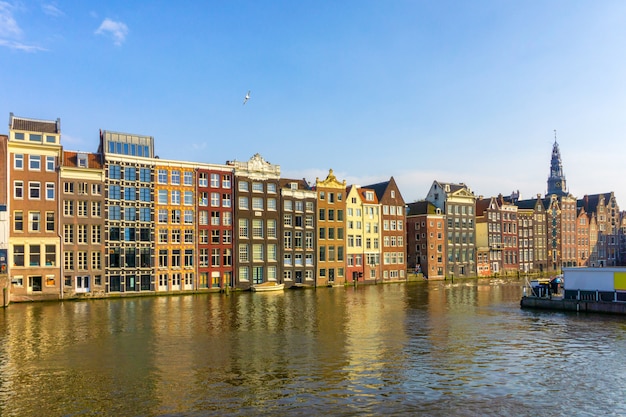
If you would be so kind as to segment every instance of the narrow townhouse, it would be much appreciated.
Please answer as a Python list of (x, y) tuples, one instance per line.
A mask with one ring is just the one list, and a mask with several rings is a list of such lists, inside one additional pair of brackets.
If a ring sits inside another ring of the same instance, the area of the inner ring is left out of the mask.
[[(155, 209), (157, 213), (156, 253), (157, 257), (157, 275), (156, 292), (167, 292), (190, 291), (196, 289), (197, 266), (196, 259), (196, 165), (188, 162), (158, 159), (153, 162), (156, 177), (155, 192)], [(230, 203), (230, 193), (227, 194), (227, 201), (223, 201), (221, 192), (216, 192), (210, 204), (215, 208), (219, 208), (223, 204), (228, 207)], [(225, 216), (216, 218), (218, 223), (232, 224), (232, 215), (229, 211)]]
[(346, 265), (346, 238), (345, 234), (346, 222), (345, 214), (346, 206), (346, 181), (339, 182), (334, 174), (331, 168), (327, 177), (323, 180), (316, 178), (317, 207), (318, 211), (317, 222), (317, 246), (318, 250), (317, 265), (317, 277), (316, 286), (327, 286), (343, 285), (346, 281), (345, 271)]
[(110, 294), (153, 292), (157, 290), (155, 280), (155, 198), (155, 172), (154, 137), (102, 130), (100, 134), (100, 142), (98, 153), (104, 155), (104, 204), (105, 270), (105, 291)]
[(446, 250), (447, 257), (445, 277), (469, 277), (476, 276), (477, 271), (475, 257), (475, 202), (476, 198), (473, 192), (463, 183), (456, 184), (434, 181), (427, 195), (426, 199), (442, 211), (446, 216), (445, 234), (447, 239)]
[(60, 223), (63, 238), (62, 243), (63, 263), (62, 267), (63, 277), (63, 297), (88, 296), (103, 296), (105, 292), (105, 272), (104, 203), (104, 174), (102, 154), (70, 151), (63, 151), (63, 164), (60, 167), (60, 179), (61, 187), (59, 196), (61, 209), (59, 213)]
[(416, 273), (421, 273), (425, 279), (440, 280), (445, 279), (446, 263), (446, 247), (445, 224), (446, 218), (441, 209), (427, 201), (423, 200), (407, 204), (406, 226), (407, 244), (407, 266)]
[(362, 201), (359, 195), (357, 185), (352, 185), (347, 187), (346, 192), (346, 282), (353, 283), (363, 281), (364, 267), (363, 225), (362, 220), (362, 212), (363, 208)]
[(233, 168), (225, 165), (209, 164), (202, 164), (197, 167), (197, 193), (198, 197), (197, 220), (198, 288), (220, 290), (234, 286), (233, 270), (234, 266), (233, 253), (233, 238), (234, 210), (235, 204), (233, 196)]
[(250, 289), (252, 285), (282, 280), (282, 268), (279, 260), (283, 254), (283, 249), (292, 251), (294, 243), (292, 236), (282, 235), (282, 221), (279, 221), (280, 210), (278, 209), (279, 193), (280, 166), (269, 163), (261, 155), (257, 153), (246, 162), (230, 161), (225, 164), (234, 169), (234, 199), (235, 203), (234, 216), (236, 222), (235, 245), (236, 250), (234, 266), (235, 275), (233, 287), (244, 290)]
[[(406, 220), (406, 205), (394, 178), (392, 177), (387, 181), (365, 186), (363, 188), (373, 190), (376, 195), (381, 208), (380, 220), (382, 224), (381, 236), (382, 240), (380, 272), (382, 281), (397, 281), (406, 279), (406, 248), (404, 243), (405, 235), (404, 227)], [(373, 270), (378, 268), (375, 264)]]
[(577, 209), (576, 234), (577, 252), (577, 266), (590, 266), (589, 262), (590, 258), (590, 219), (584, 207), (579, 206)]
[(62, 283), (59, 265), (61, 249), (60, 231), (57, 213), (59, 209), (59, 175), (58, 168), (62, 160), (61, 133), (60, 118), (55, 121), (33, 119), (15, 116), (12, 112), (9, 119), (9, 132), (6, 150), (8, 204), (6, 208), (9, 215), (8, 269), (10, 284), (10, 301), (35, 301), (51, 299), (58, 299), (62, 297)]
[[(315, 286), (315, 275), (316, 271), (315, 260), (316, 256), (315, 231), (316, 193), (304, 179), (300, 180), (282, 178), (279, 182), (280, 187), (282, 228), (284, 241), (291, 239), (293, 243), (290, 247), (283, 245), (282, 250), (282, 268), (283, 272), (282, 281), (287, 289), (293, 286), (304, 286), (311, 287)], [(268, 234), (276, 238), (276, 231), (268, 231)]]

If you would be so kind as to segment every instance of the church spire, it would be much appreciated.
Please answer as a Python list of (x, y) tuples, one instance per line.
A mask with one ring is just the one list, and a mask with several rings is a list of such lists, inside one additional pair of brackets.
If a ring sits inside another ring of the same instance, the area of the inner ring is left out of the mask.
[(555, 138), (553, 146), (551, 158), (550, 175), (548, 179), (548, 184), (547, 195), (555, 194), (561, 196), (567, 194), (566, 189), (566, 180), (563, 171), (561, 157), (556, 135), (556, 130), (554, 130)]

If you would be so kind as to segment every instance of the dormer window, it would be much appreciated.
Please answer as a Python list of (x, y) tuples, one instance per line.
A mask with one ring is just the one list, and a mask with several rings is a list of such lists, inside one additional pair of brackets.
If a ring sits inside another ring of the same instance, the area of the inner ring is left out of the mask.
[(87, 168), (88, 166), (88, 161), (87, 154), (83, 153), (78, 153), (77, 156), (77, 166), (81, 168)]

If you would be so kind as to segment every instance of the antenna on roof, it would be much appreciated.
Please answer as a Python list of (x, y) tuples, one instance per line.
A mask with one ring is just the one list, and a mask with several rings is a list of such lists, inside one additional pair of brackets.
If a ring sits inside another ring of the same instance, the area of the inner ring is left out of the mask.
[(554, 134), (555, 144), (557, 141), (557, 135), (556, 131), (557, 132), (555, 128), (554, 130)]

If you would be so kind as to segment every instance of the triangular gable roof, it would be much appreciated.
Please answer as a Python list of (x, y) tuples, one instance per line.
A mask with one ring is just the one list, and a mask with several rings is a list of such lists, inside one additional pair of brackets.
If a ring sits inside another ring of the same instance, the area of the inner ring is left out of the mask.
[(401, 200), (404, 204), (404, 200), (398, 187), (393, 176), (387, 181), (381, 182), (365, 186), (363, 188), (371, 189), (375, 191), (377, 198), (378, 196), (378, 201), (382, 201), (385, 194), (390, 185), (393, 185), (397, 191), (398, 195), (394, 198)]

